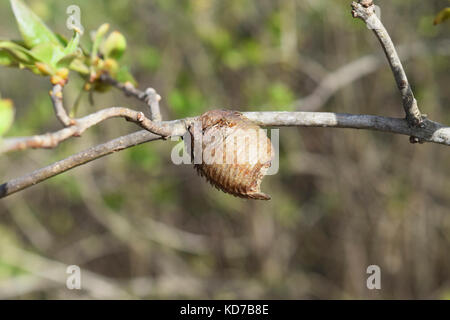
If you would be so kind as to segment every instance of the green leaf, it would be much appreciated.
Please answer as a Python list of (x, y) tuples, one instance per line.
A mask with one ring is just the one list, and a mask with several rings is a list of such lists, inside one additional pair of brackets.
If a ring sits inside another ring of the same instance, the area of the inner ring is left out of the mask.
[(450, 17), (450, 7), (448, 7), (439, 12), (434, 21), (434, 25), (440, 24), (441, 23), (449, 19)]
[(56, 45), (52, 43), (45, 43), (38, 45), (31, 50), (33, 52), (34, 56), (38, 57), (39, 61), (43, 62), (57, 69), (64, 67), (68, 68), (74, 60), (79, 57), (78, 53), (76, 52), (78, 48), (80, 40), (80, 34), (75, 32), (74, 36), (66, 46), (64, 49), (61, 45)]
[(27, 7), (24, 3), (19, 0), (10, 0), (11, 5), (17, 22), (19, 27), (20, 32), (26, 45), (31, 48), (44, 43), (52, 43), (59, 46), (59, 41), (53, 32), (46, 26), (42, 20)]
[(52, 43), (43, 43), (34, 47), (31, 51), (36, 58), (41, 62), (43, 62), (51, 66), (55, 66), (57, 61), (58, 61), (64, 56), (64, 52), (63, 48), (58, 45), (56, 45)]
[(17, 60), (10, 54), (6, 51), (4, 51), (0, 50), (0, 65), (3, 66), (8, 66), (13, 67), (18, 66)]
[[(76, 58), (76, 59), (72, 61), (70, 65), (70, 69), (81, 74), (87, 75), (88, 73), (89, 75), (89, 67), (80, 59)], [(63, 61), (62, 63), (64, 63)]]
[(0, 51), (5, 51), (7, 52), (11, 55), (19, 62), (25, 64), (31, 65), (35, 63), (35, 62), (40, 60), (31, 52), (31, 51), (16, 43), (11, 41), (0, 41)]
[(12, 101), (8, 99), (0, 99), (0, 137), (4, 135), (6, 132), (11, 126), (13, 122), (14, 116), (14, 110)]
[(66, 46), (64, 49), (64, 55), (70, 55), (76, 52), (76, 51), (79, 47), (80, 40), (81, 36), (81, 34), (77, 32), (74, 32), (74, 35), (70, 41)]
[(131, 74), (126, 66), (122, 66), (118, 71), (116, 76), (116, 80), (122, 83), (129, 82), (133, 84), (135, 87), (137, 84), (137, 83), (133, 76)]
[(122, 56), (125, 50), (127, 45), (125, 37), (119, 32), (117, 31), (113, 31), (107, 38), (104, 43), (103, 54), (104, 52), (105, 57), (110, 58), (117, 60), (119, 60)]
[(56, 67), (57, 69), (62, 68), (70, 68), (71, 65), (75, 59), (79, 58), (79, 57), (77, 53), (73, 53), (65, 56), (59, 60), (58, 61), (56, 65)]
[[(51, 74), (55, 71), (55, 65), (54, 61), (58, 56), (62, 56), (62, 48), (58, 49), (54, 49), (54, 44), (44, 44), (36, 46), (33, 50), (29, 50), (11, 41), (0, 41), (0, 53), (2, 58), (0, 64), (1, 65), (17, 66), (21, 68), (27, 68), (36, 74), (45, 76)], [(12, 65), (10, 60), (12, 60), (13, 64)]]
[(71, 40), (67, 44), (64, 49), (62, 53), (62, 57), (60, 57), (56, 63), (56, 67), (59, 68), (69, 68), (69, 67), (75, 59), (80, 58), (81, 54), (76, 50), (79, 49), (79, 45), (81, 36), (80, 33), (76, 32), (75, 31), (74, 35)]
[(93, 44), (91, 55), (91, 59), (93, 60), (97, 57), (99, 48), (103, 40), (105, 35), (109, 28), (109, 24), (105, 23), (100, 26), (96, 32)]
[(59, 44), (60, 44), (64, 47), (66, 47), (69, 41), (67, 39), (64, 35), (57, 33), (55, 33), (55, 35), (58, 40)]

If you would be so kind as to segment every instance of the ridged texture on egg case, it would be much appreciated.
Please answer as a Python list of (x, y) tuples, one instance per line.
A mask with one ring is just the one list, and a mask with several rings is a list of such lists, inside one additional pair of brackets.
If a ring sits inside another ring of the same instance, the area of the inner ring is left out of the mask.
[[(262, 180), (271, 164), (273, 157), (273, 147), (265, 131), (238, 112), (223, 110), (212, 110), (199, 117), (201, 124), (203, 163), (194, 165), (200, 175), (204, 177), (215, 187), (234, 196), (251, 199), (269, 200), (270, 196), (260, 191)], [(199, 143), (198, 134), (194, 130), (190, 130), (192, 137), (192, 155), (194, 155), (195, 143)], [(256, 157), (250, 160), (250, 147), (257, 148), (251, 156)], [(216, 163), (219, 158), (222, 158), (222, 163)], [(224, 151), (215, 153), (212, 149)], [(238, 162), (239, 157), (245, 160)], [(213, 135), (216, 139), (209, 139)], [(231, 150), (233, 154), (226, 154)], [(228, 156), (231, 161), (226, 162)], [(246, 136), (245, 132), (252, 133)]]

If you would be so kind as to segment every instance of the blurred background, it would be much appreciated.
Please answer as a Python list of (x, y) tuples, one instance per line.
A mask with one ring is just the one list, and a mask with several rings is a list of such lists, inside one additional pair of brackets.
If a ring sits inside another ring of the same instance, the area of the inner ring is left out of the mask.
[[(280, 169), (277, 175), (266, 177), (261, 188), (273, 197), (269, 202), (242, 200), (218, 191), (198, 177), (190, 165), (174, 166), (169, 157), (175, 142), (152, 142), (111, 155), (75, 169), (0, 201), (0, 299), (118, 298), (327, 299), (414, 299), (450, 299), (450, 148), (434, 144), (412, 145), (406, 136), (344, 129), (286, 128), (280, 129)], [(207, 110), (224, 107), (240, 111), (314, 110), (403, 117), (401, 100), (391, 72), (375, 37), (360, 20), (350, 17), (350, 0), (329, 1), (321, 0), (178, 0), (127, 1), (35, 0), (25, 2), (55, 31), (71, 37), (66, 27), (66, 7), (74, 3), (81, 8), (81, 20), (86, 32), (82, 41), (88, 42), (89, 32), (106, 22), (126, 36), (129, 45), (124, 59), (142, 89), (153, 86), (161, 95), (164, 120), (198, 115)], [(449, 23), (433, 26), (434, 16), (449, 3), (443, 0), (379, 0), (382, 18), (401, 54), (420, 107), (432, 119), (450, 125)], [(9, 136), (31, 135), (60, 129), (48, 96), (49, 80), (18, 69), (0, 68), (0, 91), (3, 97), (13, 99), (17, 117)], [(72, 138), (53, 150), (30, 150), (3, 155), (0, 164), (1, 183), (27, 173), (89, 147), (137, 130), (135, 125), (116, 118), (89, 130), (80, 138)], [(82, 116), (104, 107), (122, 105), (146, 112), (144, 105), (115, 90), (95, 94), (93, 106), (84, 94), (78, 112)], [(0, 38), (21, 38), (8, 1), (0, 1)], [(65, 104), (73, 105), (84, 83), (73, 73), (65, 90)], [(80, 265), (82, 290), (66, 289), (67, 265)], [(367, 290), (367, 266), (378, 265), (381, 269), (381, 290)]]

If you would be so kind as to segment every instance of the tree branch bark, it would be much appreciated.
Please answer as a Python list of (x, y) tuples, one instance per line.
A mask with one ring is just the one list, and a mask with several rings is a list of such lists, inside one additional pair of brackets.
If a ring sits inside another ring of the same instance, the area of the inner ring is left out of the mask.
[(125, 96), (132, 96), (145, 103), (149, 106), (150, 115), (150, 119), (157, 122), (162, 121), (160, 110), (159, 101), (161, 100), (161, 96), (152, 88), (146, 88), (145, 92), (140, 90), (136, 88), (129, 82), (124, 84), (119, 82), (111, 77), (109, 74), (105, 73), (101, 75), (100, 80), (111, 85), (124, 92)]
[[(343, 128), (366, 129), (418, 137), (422, 141), (437, 143), (450, 146), (450, 127), (425, 119), (426, 128), (414, 128), (409, 126), (405, 119), (368, 115), (357, 115), (321, 112), (243, 112), (244, 116), (261, 126), (272, 127), (287, 127), (291, 126), (310, 127)], [(93, 147), (24, 176), (10, 181), (0, 185), (0, 199), (41, 182), (54, 176), (91, 161), (115, 152), (147, 142), (162, 139), (161, 136), (142, 130), (110, 141), (106, 143)], [(186, 131), (186, 124), (196, 120), (193, 118), (160, 122), (170, 132), (170, 136), (182, 136)]]
[(364, 21), (368, 28), (372, 30), (378, 39), (385, 53), (397, 84), (400, 91), (407, 120), (410, 126), (424, 127), (424, 117), (419, 110), (418, 105), (413, 93), (401, 61), (396, 50), (395, 46), (390, 37), (385, 27), (375, 13), (375, 6), (372, 0), (359, 0), (359, 2), (352, 2), (352, 14), (354, 18), (358, 18)]
[(98, 111), (85, 117), (73, 120), (73, 124), (56, 132), (28, 137), (23, 137), (7, 138), (0, 142), (0, 153), (25, 149), (30, 148), (53, 148), (63, 141), (74, 136), (79, 136), (87, 129), (107, 119), (118, 117), (122, 117), (129, 121), (136, 123), (141, 127), (155, 134), (163, 137), (168, 136), (172, 133), (172, 128), (167, 128), (162, 124), (154, 122), (146, 117), (143, 113), (122, 107), (113, 107)]
[(75, 122), (75, 121), (69, 117), (64, 107), (63, 102), (63, 86), (59, 84), (55, 84), (57, 85), (53, 85), (52, 90), (49, 92), (52, 102), (56, 117), (61, 123), (64, 127), (68, 127), (76, 123)]

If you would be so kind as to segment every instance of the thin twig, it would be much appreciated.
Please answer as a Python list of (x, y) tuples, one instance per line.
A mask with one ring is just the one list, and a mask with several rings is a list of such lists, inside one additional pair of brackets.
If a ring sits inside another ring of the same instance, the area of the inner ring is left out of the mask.
[(74, 124), (58, 131), (41, 135), (37, 135), (29, 137), (25, 137), (5, 138), (0, 144), (0, 153), (31, 148), (54, 148), (61, 142), (71, 137), (79, 136), (87, 129), (105, 120), (116, 117), (122, 117), (137, 124), (141, 127), (157, 135), (164, 137), (171, 135), (172, 130), (159, 123), (158, 124), (145, 117), (144, 113), (121, 107), (113, 107), (111, 108), (103, 109), (87, 116), (74, 120)]
[(145, 142), (161, 139), (161, 137), (144, 130), (143, 130), (121, 137), (85, 150), (41, 169), (35, 171), (25, 176), (10, 181), (0, 186), (0, 197), (4, 197), (19, 191), (36, 184), (56, 175), (104, 156)]
[[(244, 116), (262, 126), (273, 126), (277, 127), (288, 126), (313, 127), (342, 128), (364, 129), (380, 131), (417, 137), (422, 141), (437, 143), (450, 146), (450, 127), (425, 119), (425, 128), (415, 128), (409, 126), (405, 119), (368, 115), (357, 115), (320, 112), (245, 112)], [(104, 156), (145, 142), (161, 139), (162, 137), (144, 130), (127, 135), (97, 146), (93, 147), (24, 176), (0, 185), (0, 199), (29, 187), (68, 170)], [(186, 122), (193, 122), (193, 118), (160, 123), (167, 128), (171, 128), (171, 136), (182, 136), (186, 131)]]
[(105, 73), (100, 76), (100, 80), (113, 86), (123, 91), (126, 96), (132, 96), (145, 103), (149, 106), (150, 110), (150, 119), (157, 122), (162, 120), (160, 111), (159, 102), (161, 98), (156, 92), (154, 88), (147, 88), (145, 92), (140, 90), (133, 86), (130, 82), (122, 83), (114, 79), (109, 75), (109, 74)]
[(69, 117), (64, 107), (63, 102), (63, 86), (59, 84), (57, 84), (53, 86), (51, 91), (49, 92), (52, 102), (54, 108), (55, 114), (58, 119), (63, 125), (64, 127), (68, 127), (74, 125), (75, 121)]
[(353, 17), (362, 19), (370, 29), (372, 29), (382, 46), (390, 65), (402, 97), (403, 105), (406, 114), (406, 118), (410, 126), (423, 127), (425, 118), (420, 111), (402, 64), (395, 47), (385, 27), (375, 13), (375, 6), (372, 0), (359, 0), (359, 2), (352, 2), (352, 13)]
[(145, 100), (146, 96), (145, 92), (142, 91), (136, 88), (129, 82), (123, 83), (119, 82), (111, 77), (108, 73), (103, 73), (100, 77), (101, 81), (111, 85), (123, 91), (123, 93), (127, 96), (132, 96), (143, 102), (147, 102)]
[(160, 110), (159, 101), (161, 100), (161, 96), (160, 95), (156, 93), (155, 89), (151, 88), (149, 88), (145, 90), (146, 96), (146, 101), (150, 108), (150, 116), (153, 121), (158, 122), (162, 121), (162, 118)]

